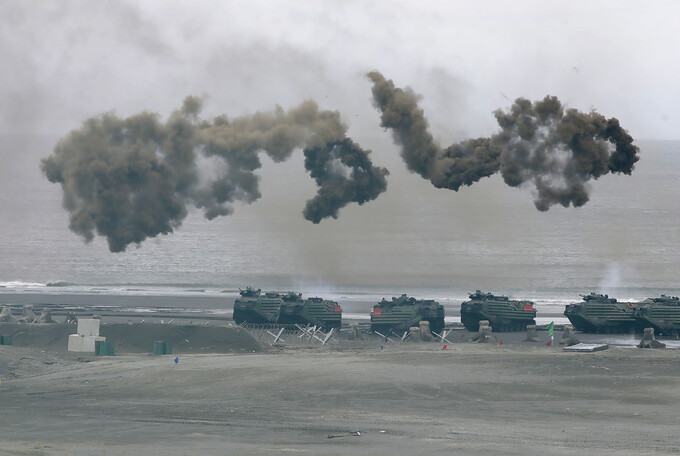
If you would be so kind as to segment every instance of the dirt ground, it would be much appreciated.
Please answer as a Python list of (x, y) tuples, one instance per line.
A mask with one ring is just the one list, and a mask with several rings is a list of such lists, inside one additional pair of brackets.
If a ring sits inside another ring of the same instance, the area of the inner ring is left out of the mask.
[[(677, 425), (680, 397), (680, 349), (652, 350), (613, 347), (597, 353), (565, 353), (560, 347), (515, 343), (495, 344), (453, 343), (444, 351), (439, 343), (381, 344), (369, 340), (360, 347), (347, 345), (270, 348), (255, 352), (239, 350), (239, 335), (230, 354), (186, 354), (163, 356), (140, 353), (110, 357), (84, 356), (28, 346), (0, 346), (0, 455), (250, 455), (321, 454), (325, 455), (482, 454), (548, 455), (555, 454), (679, 454), (680, 442)], [(360, 430), (360, 435), (328, 437)]]

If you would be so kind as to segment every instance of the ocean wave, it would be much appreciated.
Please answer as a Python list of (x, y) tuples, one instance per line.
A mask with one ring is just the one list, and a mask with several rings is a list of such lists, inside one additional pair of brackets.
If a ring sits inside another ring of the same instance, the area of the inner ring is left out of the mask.
[(7, 288), (43, 288), (47, 286), (46, 284), (42, 283), (33, 282), (13, 281), (9, 281), (5, 282), (0, 282), (0, 286)]
[(67, 287), (78, 286), (78, 284), (64, 281), (57, 281), (53, 282), (49, 282), (45, 285), (48, 287)]

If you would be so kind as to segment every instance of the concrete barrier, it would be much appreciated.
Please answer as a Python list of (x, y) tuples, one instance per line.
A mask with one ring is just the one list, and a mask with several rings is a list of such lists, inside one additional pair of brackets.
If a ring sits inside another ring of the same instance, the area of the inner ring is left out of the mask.
[(83, 336), (99, 336), (100, 327), (101, 319), (81, 319), (83, 318), (77, 320), (77, 334)]
[(579, 339), (574, 335), (574, 330), (573, 325), (565, 324), (562, 331), (562, 337), (559, 343), (560, 346), (567, 346), (567, 347), (576, 345), (580, 343)]
[(420, 335), (421, 340), (426, 341), (432, 341), (433, 337), (430, 328), (430, 322), (428, 321), (420, 321), (419, 323)]
[(49, 308), (44, 308), (38, 320), (38, 323), (54, 323), (54, 321), (51, 316), (51, 312)]
[(540, 342), (540, 340), (537, 335), (536, 329), (536, 325), (528, 325), (526, 326), (527, 332), (527, 337), (522, 341), (525, 342)]
[(106, 341), (106, 338), (101, 336), (85, 336), (78, 334), (70, 334), (68, 340), (68, 351), (77, 352), (81, 352), (96, 353), (96, 348), (95, 343), (99, 341), (99, 342)]
[(7, 306), (3, 306), (2, 311), (0, 311), (0, 322), (12, 322), (15, 320), (11, 312), (11, 309)]
[(351, 340), (363, 340), (363, 337), (361, 333), (357, 322), (351, 322), (350, 325), (350, 330), (349, 337), (347, 337)]
[(32, 309), (32, 306), (25, 306), (23, 309), (22, 315), (17, 321), (20, 323), (34, 323), (38, 320)]
[(655, 339), (654, 328), (645, 328), (644, 331), (643, 336), (639, 344), (638, 343), (638, 348), (665, 348), (666, 344), (660, 342)]

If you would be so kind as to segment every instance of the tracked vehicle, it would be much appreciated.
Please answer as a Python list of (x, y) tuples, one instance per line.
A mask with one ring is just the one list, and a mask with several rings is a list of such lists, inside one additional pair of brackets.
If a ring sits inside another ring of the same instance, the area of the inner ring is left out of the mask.
[(386, 334), (391, 331), (405, 331), (414, 326), (418, 326), (420, 321), (428, 321), (430, 325), (430, 330), (439, 333), (444, 327), (444, 307), (436, 301), (432, 300), (420, 300), (403, 294), (399, 297), (392, 297), (390, 301), (383, 298), (379, 303), (374, 305), (371, 311), (371, 331)]
[(479, 331), (479, 320), (487, 320), (494, 331), (501, 332), (526, 330), (526, 325), (535, 325), (536, 310), (532, 301), (511, 300), (505, 296), (496, 296), (490, 293), (486, 293), (476, 290), (476, 292), (469, 294), (470, 300), (461, 303), (461, 322), (468, 331)]
[(263, 294), (260, 289), (255, 289), (248, 287), (244, 290), (240, 290), (240, 297), (235, 300), (234, 304), (233, 319), (238, 324), (246, 323), (257, 324), (273, 324), (277, 322), (281, 305), (281, 299), (279, 293), (268, 292)]
[(341, 306), (337, 302), (323, 299), (318, 297), (313, 297), (303, 300), (301, 293), (288, 293), (282, 296), (282, 302), (279, 313), (278, 324), (293, 324), (319, 326), (324, 329), (338, 328), (341, 326), (342, 312)]
[(607, 295), (592, 293), (588, 295), (581, 295), (584, 302), (568, 304), (565, 309), (564, 313), (576, 330), (588, 333), (626, 333), (641, 329), (638, 320), (635, 316), (635, 312), (641, 303), (619, 302), (615, 298), (611, 298)]
[(678, 337), (680, 334), (680, 298), (663, 295), (658, 298), (649, 298), (637, 304), (634, 313), (639, 328), (644, 328), (653, 327), (656, 335), (665, 335)]
[(342, 315), (341, 307), (337, 302), (326, 300), (316, 297), (303, 300), (301, 293), (290, 292), (286, 293), (270, 292), (262, 293), (260, 289), (254, 289), (249, 287), (244, 290), (240, 290), (240, 298), (235, 299), (234, 306), (233, 319), (238, 324), (245, 323), (259, 325), (269, 324), (274, 325), (308, 325), (318, 326), (325, 329), (340, 328)]

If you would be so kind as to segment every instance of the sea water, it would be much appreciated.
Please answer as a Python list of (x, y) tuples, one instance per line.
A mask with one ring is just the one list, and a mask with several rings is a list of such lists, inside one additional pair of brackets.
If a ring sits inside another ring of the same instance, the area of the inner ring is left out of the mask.
[(301, 152), (282, 165), (263, 159), (260, 184), (262, 198), (250, 205), (235, 204), (233, 215), (208, 221), (195, 209), (174, 233), (147, 240), (120, 253), (110, 253), (103, 237), (86, 244), (68, 229), (68, 215), (61, 205), (61, 188), (45, 180), (39, 168), (40, 158), (49, 155), (58, 138), (43, 136), (1, 136), (0, 141), (0, 294), (7, 296), (27, 294), (49, 302), (77, 295), (114, 305), (124, 297), (145, 296), (165, 297), (174, 306), (219, 307), (221, 300), (236, 297), (239, 287), (252, 286), (266, 290), (293, 290), (340, 301), (349, 312), (365, 313), (367, 304), (404, 293), (420, 298), (436, 299), (452, 310), (477, 289), (535, 301), (540, 315), (560, 315), (566, 303), (578, 301), (580, 293), (603, 292), (622, 300), (638, 300), (662, 294), (678, 295), (680, 262), (680, 142), (639, 141), (641, 158), (632, 175), (607, 175), (589, 184), (591, 200), (582, 208), (552, 207), (547, 213), (535, 210), (531, 188), (509, 188), (498, 174), (457, 192), (439, 189), (406, 170), (389, 138), (358, 138), (359, 144), (372, 150), (373, 163), (390, 169), (387, 192), (374, 201), (341, 209), (339, 217), (315, 225), (302, 218), (303, 205), (316, 191), (314, 183), (305, 172)]

